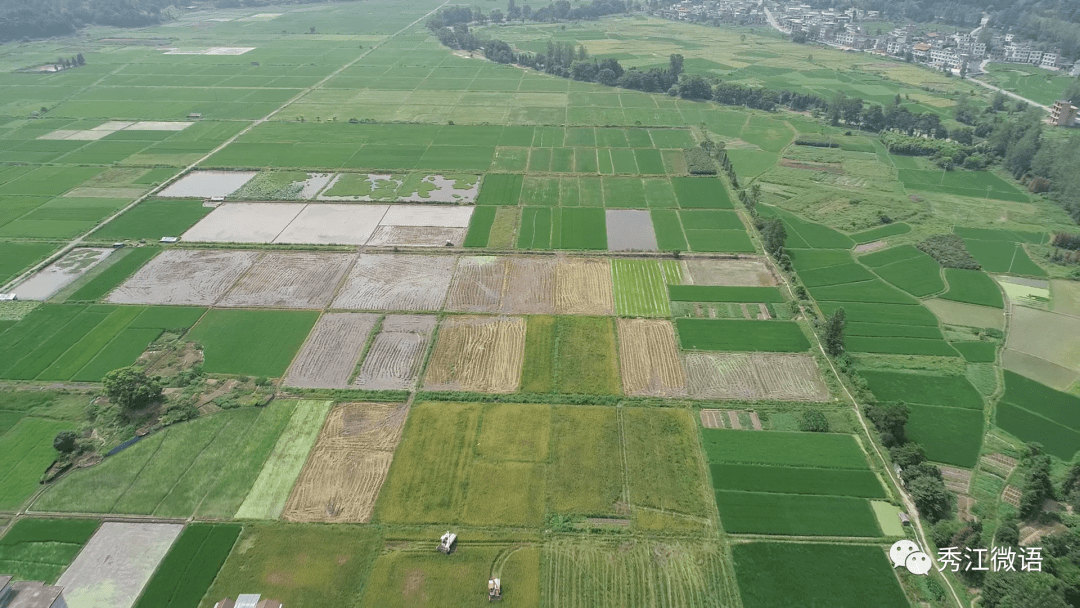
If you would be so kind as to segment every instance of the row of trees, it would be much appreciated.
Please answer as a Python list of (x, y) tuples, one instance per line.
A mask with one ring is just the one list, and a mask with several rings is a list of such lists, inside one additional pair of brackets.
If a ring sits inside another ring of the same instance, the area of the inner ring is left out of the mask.
[(515, 0), (509, 0), (506, 13), (496, 8), (485, 16), (479, 7), (455, 6), (441, 10), (428, 21), (427, 26), (434, 31), (446, 27), (453, 27), (458, 24), (483, 23), (500, 23), (519, 20), (523, 22), (527, 20), (543, 22), (551, 22), (569, 20), (594, 20), (607, 15), (616, 14), (624, 14), (632, 10), (640, 10), (642, 5), (621, 0), (594, 0), (589, 4), (574, 7), (568, 0), (560, 0), (536, 10), (527, 4), (518, 6)]

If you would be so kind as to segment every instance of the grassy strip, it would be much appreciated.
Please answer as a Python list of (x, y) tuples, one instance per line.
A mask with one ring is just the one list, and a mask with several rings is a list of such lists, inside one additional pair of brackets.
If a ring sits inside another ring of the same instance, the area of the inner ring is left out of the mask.
[(486, 247), (489, 241), (491, 229), (494, 222), (497, 211), (497, 207), (476, 207), (473, 212), (468, 229), (468, 232), (463, 244), (466, 247)]
[(900, 222), (888, 224), (849, 235), (852, 240), (859, 244), (870, 243), (890, 236), (894, 236), (910, 232), (911, 228), (910, 225)]
[(880, 401), (903, 401), (909, 403), (946, 406), (977, 410), (982, 410), (984, 405), (981, 396), (964, 376), (944, 376), (886, 371), (860, 371), (871, 391)]
[(526, 322), (525, 363), (524, 362), (521, 384), (521, 391), (528, 393), (548, 393), (554, 391), (554, 371), (553, 364), (555, 332), (555, 317), (549, 316), (528, 316)]

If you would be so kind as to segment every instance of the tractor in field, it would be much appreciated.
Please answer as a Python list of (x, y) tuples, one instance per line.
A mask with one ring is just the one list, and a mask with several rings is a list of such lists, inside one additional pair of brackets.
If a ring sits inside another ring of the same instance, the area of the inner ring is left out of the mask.
[(488, 580), (488, 601), (501, 601), (502, 597), (501, 592), (501, 580), (498, 578), (493, 578)]
[(453, 550), (456, 541), (457, 535), (448, 531), (440, 537), (440, 542), (438, 546), (438, 550), (443, 553), (449, 555)]

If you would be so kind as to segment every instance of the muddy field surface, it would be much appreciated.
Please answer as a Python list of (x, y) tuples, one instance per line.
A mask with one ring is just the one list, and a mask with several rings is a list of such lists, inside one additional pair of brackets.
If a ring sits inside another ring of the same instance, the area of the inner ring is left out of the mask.
[(304, 522), (365, 523), (369, 521), (380, 489), (386, 477), (408, 413), (408, 408), (405, 404), (345, 403), (336, 406), (330, 413), (286, 504), (282, 517), (286, 520)]
[(513, 392), (519, 385), (524, 357), (524, 348), (526, 328), (524, 319), (519, 317), (474, 317), (461, 316), (447, 318), (440, 327), (437, 342), (426, 375), (424, 385), (427, 390), (437, 390), (488, 392)]
[(427, 247), (452, 246), (461, 246), (464, 241), (467, 232), (465, 228), (416, 226), (379, 225), (366, 243), (371, 246), (404, 246)]
[(467, 256), (459, 258), (449, 290), (445, 306), (447, 310), (465, 312), (496, 312), (500, 309), (509, 258), (490, 256)]
[(72, 250), (60, 259), (32, 276), (12, 290), (21, 300), (43, 300), (47, 299), (103, 261), (115, 250), (111, 248), (77, 248)]
[(554, 292), (556, 276), (556, 260), (549, 258), (510, 258), (507, 268), (507, 277), (504, 289), (504, 295), (500, 304), (500, 312), (512, 314), (553, 314), (555, 310)]
[(361, 256), (353, 266), (344, 285), (333, 303), (333, 308), (364, 310), (438, 310), (442, 307), (452, 276), (456, 258), (451, 256), (424, 256), (400, 254), (368, 254)]
[(303, 208), (288, 225), (281, 229), (270, 242), (285, 244), (329, 244), (362, 245), (368, 242), (388, 208), (388, 205), (309, 204)]
[(327, 306), (355, 254), (341, 253), (271, 252), (263, 256), (235, 285), (219, 302), (219, 306), (321, 309)]
[(688, 353), (686, 357), (689, 396), (699, 399), (778, 400), (823, 401), (828, 400), (828, 391), (821, 378), (813, 358), (809, 354), (755, 353)]
[(194, 171), (178, 180), (159, 193), (160, 196), (173, 198), (192, 197), (205, 198), (226, 196), (237, 190), (257, 175), (255, 171)]
[(197, 242), (272, 243), (306, 207), (305, 203), (227, 203), (218, 207), (182, 235), (182, 241)]
[(212, 305), (264, 254), (253, 251), (167, 250), (155, 257), (124, 283), (110, 294), (107, 301), (112, 303), (127, 304)]
[(658, 247), (650, 213), (643, 210), (609, 210), (606, 211), (606, 218), (608, 251), (656, 251)]
[(437, 318), (433, 315), (387, 315), (383, 320), (381, 331), (377, 334), (354, 382), (355, 386), (367, 389), (382, 390), (411, 389), (416, 384)]
[(703, 285), (736, 286), (771, 286), (777, 284), (766, 263), (759, 259), (719, 260), (708, 260), (694, 259), (686, 262), (692, 284)]
[(667, 396), (683, 396), (687, 394), (687, 379), (679, 353), (671, 323), (665, 320), (618, 319), (618, 329), (621, 373), (624, 393), (630, 395)]
[(378, 315), (359, 313), (325, 313), (318, 321), (290, 368), (285, 380), (285, 385), (306, 388), (347, 388), (352, 374), (358, 362), (368, 338), (378, 319)]

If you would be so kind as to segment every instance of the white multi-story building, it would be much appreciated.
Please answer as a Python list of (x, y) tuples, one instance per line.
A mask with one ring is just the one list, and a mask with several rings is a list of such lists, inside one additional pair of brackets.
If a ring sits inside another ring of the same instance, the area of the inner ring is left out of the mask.
[(1043, 52), (1041, 60), (1039, 66), (1046, 68), (1056, 68), (1059, 60), (1058, 54), (1053, 52)]

